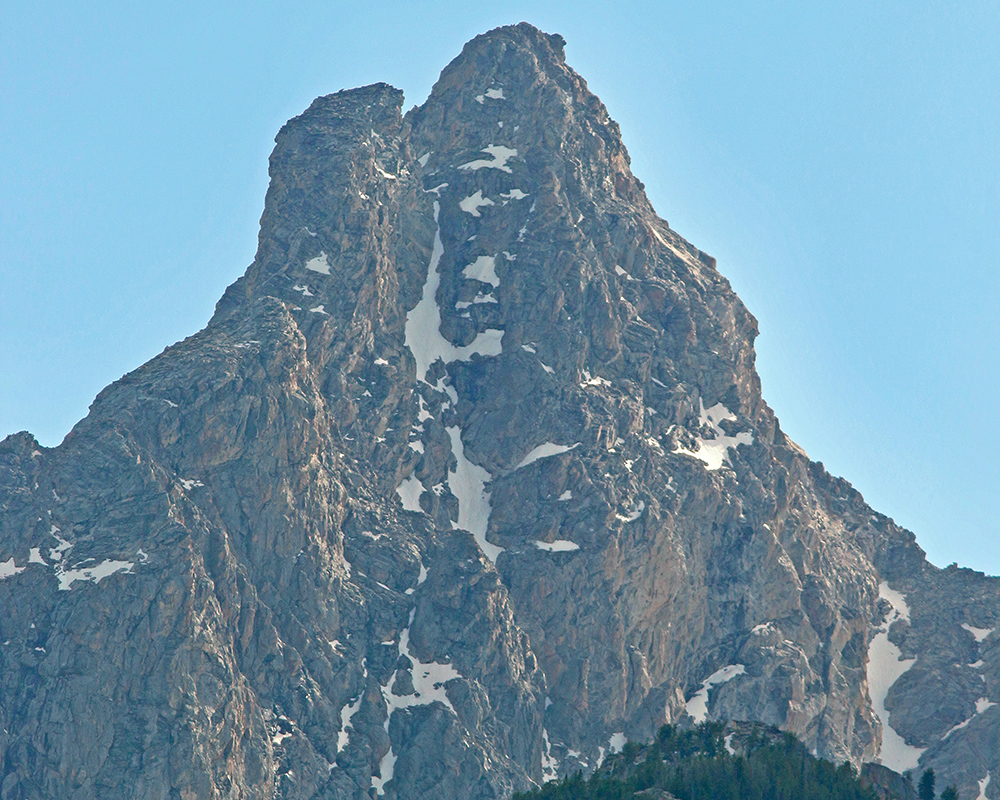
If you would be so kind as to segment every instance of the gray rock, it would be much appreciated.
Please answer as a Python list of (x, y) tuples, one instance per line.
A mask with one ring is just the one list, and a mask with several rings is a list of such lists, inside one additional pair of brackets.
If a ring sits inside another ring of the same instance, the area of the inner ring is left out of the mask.
[(878, 584), (906, 594), (911, 620), (893, 623), (888, 636), (913, 664), (884, 697), (892, 725), (946, 784), (972, 798), (991, 769), (987, 797), (1000, 797), (998, 654), (999, 582), (974, 572), (931, 567), (913, 538), (788, 440), (761, 395), (752, 346), (758, 327), (711, 258), (676, 234), (651, 208), (608, 111), (564, 61), (562, 40), (521, 23), (476, 37), (444, 71), (427, 102), (402, 116), (402, 93), (383, 83), (319, 98), (277, 135), (257, 257), (221, 299), (208, 326), (104, 390), (59, 448), (46, 449), (22, 432), (0, 446), (0, 798), (148, 798), (499, 798), (559, 773), (594, 767), (624, 736), (648, 739), (663, 722), (689, 721), (701, 688), (707, 717), (765, 721), (797, 734), (819, 755), (859, 766), (878, 757), (884, 733), (868, 690), (869, 648), (889, 610)]

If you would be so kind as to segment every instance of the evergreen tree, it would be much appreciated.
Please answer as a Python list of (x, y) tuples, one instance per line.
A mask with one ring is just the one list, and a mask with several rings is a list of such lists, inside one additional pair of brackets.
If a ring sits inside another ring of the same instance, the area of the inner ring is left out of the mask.
[(921, 800), (935, 800), (935, 777), (933, 769), (927, 769), (921, 776), (918, 787), (918, 795)]
[(958, 800), (958, 794), (956, 788), (953, 786), (948, 786), (942, 793), (939, 800)]

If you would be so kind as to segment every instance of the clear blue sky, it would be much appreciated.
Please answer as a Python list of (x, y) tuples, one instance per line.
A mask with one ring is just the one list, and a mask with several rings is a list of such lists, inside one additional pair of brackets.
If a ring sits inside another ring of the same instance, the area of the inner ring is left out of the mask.
[(383, 80), (404, 89), (408, 107), (423, 101), (439, 71), (472, 35), (522, 19), (567, 37), (567, 57), (620, 122), (634, 165), (657, 209), (681, 234), (712, 254), (760, 323), (758, 350), (764, 393), (788, 433), (833, 472), (849, 479), (873, 506), (915, 531), (932, 560), (1000, 573), (999, 471), (995, 440), (1000, 430), (1000, 2), (740, 2), (534, 3), (358, 2), (136, 4), (111, 2), (4, 3), (0, 30), (0, 436), (27, 428), (49, 447), (58, 443), (102, 387), (205, 324), (218, 297), (252, 260), (266, 183), (266, 159), (279, 126), (320, 94)]

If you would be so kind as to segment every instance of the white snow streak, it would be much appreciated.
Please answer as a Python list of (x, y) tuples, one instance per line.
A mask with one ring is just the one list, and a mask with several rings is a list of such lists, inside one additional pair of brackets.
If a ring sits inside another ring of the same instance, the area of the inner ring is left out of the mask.
[[(342, 709), (340, 714), (341, 718), (341, 728), (338, 734), (337, 752), (341, 753), (348, 743), (349, 737), (348, 727), (353, 728), (351, 721), (353, 717), (359, 710), (364, 696), (364, 691), (362, 690), (353, 704), (345, 705)], [(367, 677), (367, 670), (365, 674)]]
[[(401, 632), (398, 649), (399, 655), (409, 659), (412, 664), (411, 673), (414, 692), (409, 695), (395, 695), (394, 690), (398, 672), (394, 672), (387, 686), (382, 687), (382, 693), (387, 705), (387, 714), (384, 728), (388, 734), (392, 714), (399, 709), (430, 704), (440, 702), (455, 714), (454, 708), (447, 696), (445, 685), (452, 680), (463, 676), (449, 663), (429, 662), (425, 663), (410, 652), (408, 645), (410, 628), (414, 621), (416, 609), (411, 609), (408, 626)], [(392, 779), (396, 757), (391, 747), (380, 763), (380, 776), (372, 776), (372, 785), (377, 791), (378, 795), (383, 795), (385, 785)]]
[(543, 730), (543, 745), (544, 745), (541, 762), (543, 774), (543, 784), (558, 779), (558, 761), (551, 753), (551, 745), (547, 731), (544, 727)]
[[(428, 368), (439, 358), (445, 363), (469, 360), (472, 355), (496, 356), (502, 352), (503, 330), (489, 329), (477, 335), (472, 343), (463, 347), (457, 347), (446, 340), (440, 332), (441, 316), (436, 296), (440, 281), (438, 266), (444, 251), (439, 227), (436, 233), (427, 277), (420, 302), (407, 314), (405, 328), (405, 344), (413, 353), (416, 363), (418, 380), (425, 381)], [(436, 222), (439, 212), (439, 203), (434, 202), (434, 217)]]
[(882, 739), (876, 758), (880, 763), (900, 773), (916, 768), (920, 757), (926, 748), (919, 748), (909, 745), (890, 725), (889, 714), (884, 705), (887, 694), (896, 681), (915, 663), (916, 659), (900, 660), (901, 650), (889, 640), (889, 629), (898, 619), (909, 620), (909, 608), (902, 593), (889, 588), (884, 580), (879, 586), (879, 596), (888, 601), (892, 607), (890, 612), (872, 640), (869, 648), (867, 674), (873, 709), (883, 726)]
[(686, 704), (686, 710), (696, 723), (701, 723), (707, 721), (709, 692), (712, 687), (725, 683), (737, 676), (745, 673), (745, 666), (742, 664), (726, 665), (715, 672), (702, 682), (701, 688), (696, 693)]
[(749, 445), (753, 443), (753, 435), (749, 432), (742, 432), (732, 436), (726, 434), (720, 425), (723, 420), (734, 421), (738, 418), (722, 404), (718, 403), (709, 409), (705, 409), (702, 399), (699, 397), (700, 415), (699, 426), (708, 426), (715, 435), (711, 438), (697, 437), (698, 450), (690, 450), (679, 445), (673, 452), (692, 456), (704, 462), (708, 470), (712, 471), (720, 469), (724, 462), (728, 460), (728, 450), (739, 445)]
[(546, 442), (532, 449), (515, 468), (516, 470), (531, 464), (538, 460), (561, 454), (572, 450), (579, 446), (580, 441), (570, 446), (556, 444), (551, 442)]
[(470, 531), (489, 560), (495, 564), (498, 555), (503, 552), (502, 548), (487, 541), (486, 536), (491, 509), (489, 493), (485, 491), (485, 484), (491, 480), (491, 474), (480, 466), (471, 463), (465, 456), (460, 429), (456, 426), (445, 428), (451, 440), (453, 452), (456, 458), (456, 470), (449, 473), (448, 482), (452, 492), (459, 501), (459, 518), (457, 523), (452, 522), (453, 527)]
[(991, 779), (991, 774), (988, 770), (986, 777), (978, 781), (980, 794), (976, 800), (988, 800), (986, 793), (986, 789), (990, 783)]
[(942, 738), (942, 740), (949, 738), (951, 734), (958, 730), (966, 728), (976, 717), (982, 714), (988, 709), (998, 704), (991, 702), (987, 697), (983, 697), (976, 700), (974, 715), (962, 722), (952, 727)]
[(500, 170), (508, 173), (512, 172), (511, 168), (507, 165), (507, 161), (518, 154), (516, 149), (498, 145), (491, 145), (481, 150), (492, 157), (489, 159), (478, 159), (459, 166), (458, 169), (469, 170), (477, 170), (483, 168), (491, 168)]

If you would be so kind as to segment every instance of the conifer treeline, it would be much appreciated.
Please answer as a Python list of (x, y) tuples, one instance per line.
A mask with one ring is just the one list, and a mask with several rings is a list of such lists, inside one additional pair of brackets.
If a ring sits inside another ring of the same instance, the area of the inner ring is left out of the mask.
[[(877, 800), (876, 794), (860, 782), (854, 769), (847, 763), (840, 766), (813, 756), (793, 735), (760, 726), (751, 726), (738, 733), (728, 732), (724, 724), (710, 722), (683, 731), (667, 724), (650, 745), (626, 744), (621, 754), (610, 757), (602, 768), (587, 779), (578, 774), (560, 781), (551, 782), (531, 792), (515, 794), (513, 800), (636, 800), (657, 796), (655, 792), (637, 795), (651, 789), (668, 792), (679, 800)], [(955, 798), (954, 789), (948, 789), (948, 798)], [(739, 735), (739, 739), (734, 748), (733, 737)]]

